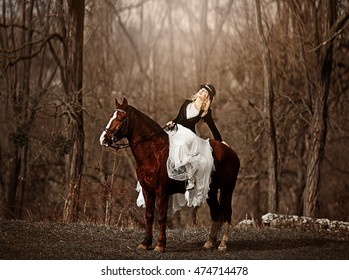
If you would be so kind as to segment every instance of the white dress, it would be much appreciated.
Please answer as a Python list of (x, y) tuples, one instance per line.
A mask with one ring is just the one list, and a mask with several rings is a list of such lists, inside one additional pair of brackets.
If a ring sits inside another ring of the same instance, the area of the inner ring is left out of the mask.
[[(173, 179), (183, 181), (194, 178), (195, 183), (195, 187), (193, 190), (185, 192), (185, 198), (187, 206), (199, 206), (206, 200), (211, 180), (211, 175), (214, 166), (211, 146), (208, 139), (203, 139), (199, 137), (189, 129), (182, 126), (179, 123), (176, 130), (169, 132), (169, 140), (170, 144), (169, 155), (167, 162), (167, 166), (168, 176)], [(180, 198), (181, 194), (175, 194), (176, 198), (173, 199), (173, 208), (176, 209), (183, 205), (183, 200)]]

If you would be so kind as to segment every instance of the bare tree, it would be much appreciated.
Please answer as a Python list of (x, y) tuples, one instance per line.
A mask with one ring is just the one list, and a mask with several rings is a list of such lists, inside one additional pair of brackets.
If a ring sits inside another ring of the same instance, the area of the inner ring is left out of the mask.
[[(329, 95), (332, 69), (333, 53), (335, 35), (340, 31), (349, 19), (349, 7), (339, 20), (336, 20), (338, 11), (336, 2), (328, 0), (323, 2), (320, 10), (313, 7), (313, 13), (316, 24), (314, 27), (317, 40), (319, 47), (313, 49), (316, 53), (318, 68), (319, 86), (317, 90), (317, 94), (313, 97), (314, 103), (314, 110), (311, 125), (311, 134), (307, 172), (304, 207), (304, 214), (315, 218), (318, 214), (319, 192), (321, 178), (321, 171), (324, 158), (324, 151), (326, 143), (327, 133), (328, 111), (328, 99)], [(319, 40), (322, 34), (326, 35), (322, 43)], [(319, 18), (326, 20), (322, 23), (318, 22)]]
[(260, 0), (255, 0), (256, 10), (256, 20), (258, 33), (262, 49), (264, 92), (264, 106), (263, 113), (265, 129), (267, 138), (268, 154), (268, 175), (269, 179), (268, 198), (268, 212), (278, 212), (278, 195), (279, 191), (278, 174), (277, 146), (276, 141), (275, 128), (273, 116), (273, 109), (274, 97), (272, 73), (272, 65), (270, 52), (267, 41), (264, 34), (262, 22)]
[(85, 0), (67, 0), (68, 10), (68, 17), (66, 18), (68, 29), (66, 36), (67, 45), (68, 49), (66, 55), (66, 70), (65, 74), (66, 80), (66, 93), (67, 115), (68, 137), (71, 142), (71, 148), (67, 162), (68, 181), (69, 189), (65, 204), (63, 221), (75, 221), (78, 219), (79, 207), (79, 200), (84, 159), (84, 135), (83, 112), (83, 47)]
[(174, 61), (175, 57), (174, 42), (174, 34), (172, 10), (173, 10), (173, 1), (169, 0), (168, 2), (167, 0), (168, 12), (168, 18), (170, 38), (169, 37), (170, 55), (170, 103), (173, 107), (174, 103), (174, 95), (176, 91), (175, 72), (175, 65)]
[(2, 130), (3, 137), (1, 144), (3, 149), (4, 167), (4, 193), (6, 197), (3, 202), (7, 205), (6, 216), (10, 218), (23, 218), (27, 189), (31, 182), (30, 166), (32, 159), (32, 146), (34, 137), (30, 134), (35, 129), (38, 112), (42, 110), (39, 105), (48, 91), (56, 74), (57, 66), (54, 62), (47, 68), (50, 60), (48, 46), (56, 39), (61, 37), (57, 34), (51, 33), (49, 15), (51, 8), (50, 3), (40, 3), (34, 0), (15, 3), (8, 1), (2, 1), (3, 20), (0, 25), (1, 29), (1, 49), (2, 59), (1, 80), (2, 102), (3, 108), (1, 117), (3, 125)]
[[(6, 100), (8, 107), (4, 109), (7, 111), (5, 118), (12, 116), (13, 122), (9, 139), (10, 159), (8, 164), (7, 197), (7, 209), (6, 213), (8, 218), (20, 218), (22, 214), (24, 195), (26, 189), (27, 179), (28, 145), (28, 135), (31, 125), (28, 121), (28, 110), (30, 87), (31, 59), (32, 55), (33, 17), (34, 0), (29, 1), (22, 1), (19, 5), (10, 3), (8, 8), (11, 14), (10, 19), (10, 23), (6, 22), (6, 2), (2, 1), (3, 9), (3, 19), (4, 27), (10, 27), (3, 30), (4, 40), (2, 40), (3, 48), (7, 53), (4, 60), (6, 64), (4, 67), (4, 81), (6, 86), (8, 100)], [(15, 20), (20, 20), (20, 26), (26, 28), (21, 28), (17, 31), (15, 27)], [(15, 11), (21, 17), (17, 19), (12, 18)], [(6, 29), (10, 30), (9, 34)]]

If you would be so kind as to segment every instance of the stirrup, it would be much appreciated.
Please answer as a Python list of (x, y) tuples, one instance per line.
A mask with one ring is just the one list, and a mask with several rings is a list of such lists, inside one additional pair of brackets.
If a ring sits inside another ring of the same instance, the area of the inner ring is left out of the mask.
[(186, 189), (187, 190), (189, 191), (194, 189), (195, 187), (195, 180), (193, 179), (188, 179)]

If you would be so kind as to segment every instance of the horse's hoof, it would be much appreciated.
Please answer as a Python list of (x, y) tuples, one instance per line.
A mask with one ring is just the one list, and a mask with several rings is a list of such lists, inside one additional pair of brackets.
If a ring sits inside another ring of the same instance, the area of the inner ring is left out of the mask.
[(218, 250), (219, 251), (226, 251), (227, 250), (227, 246), (225, 245), (219, 245)]
[(213, 242), (210, 240), (209, 240), (204, 244), (204, 248), (208, 250), (212, 249), (214, 246)]
[(165, 252), (165, 248), (164, 247), (156, 246), (154, 249), (154, 251), (161, 253), (164, 253)]
[(141, 244), (138, 245), (137, 249), (140, 250), (148, 250), (149, 248), (149, 247), (141, 243)]

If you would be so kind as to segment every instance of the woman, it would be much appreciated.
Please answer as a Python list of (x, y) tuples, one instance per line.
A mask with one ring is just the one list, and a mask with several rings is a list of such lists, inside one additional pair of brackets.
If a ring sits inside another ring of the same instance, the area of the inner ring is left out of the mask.
[(170, 130), (169, 133), (170, 146), (169, 157), (167, 163), (167, 169), (170, 178), (177, 180), (187, 181), (186, 190), (193, 190), (196, 185), (196, 192), (201, 193), (206, 197), (209, 187), (211, 174), (214, 168), (212, 150), (208, 139), (203, 139), (197, 136), (195, 132), (195, 126), (199, 121), (203, 121), (207, 124), (211, 131), (215, 140), (222, 141), (222, 138), (212, 118), (212, 111), (210, 107), (216, 92), (214, 86), (210, 84), (204, 84), (199, 87), (198, 92), (192, 96), (190, 100), (185, 100), (180, 109), (178, 115), (174, 120), (166, 123)]

